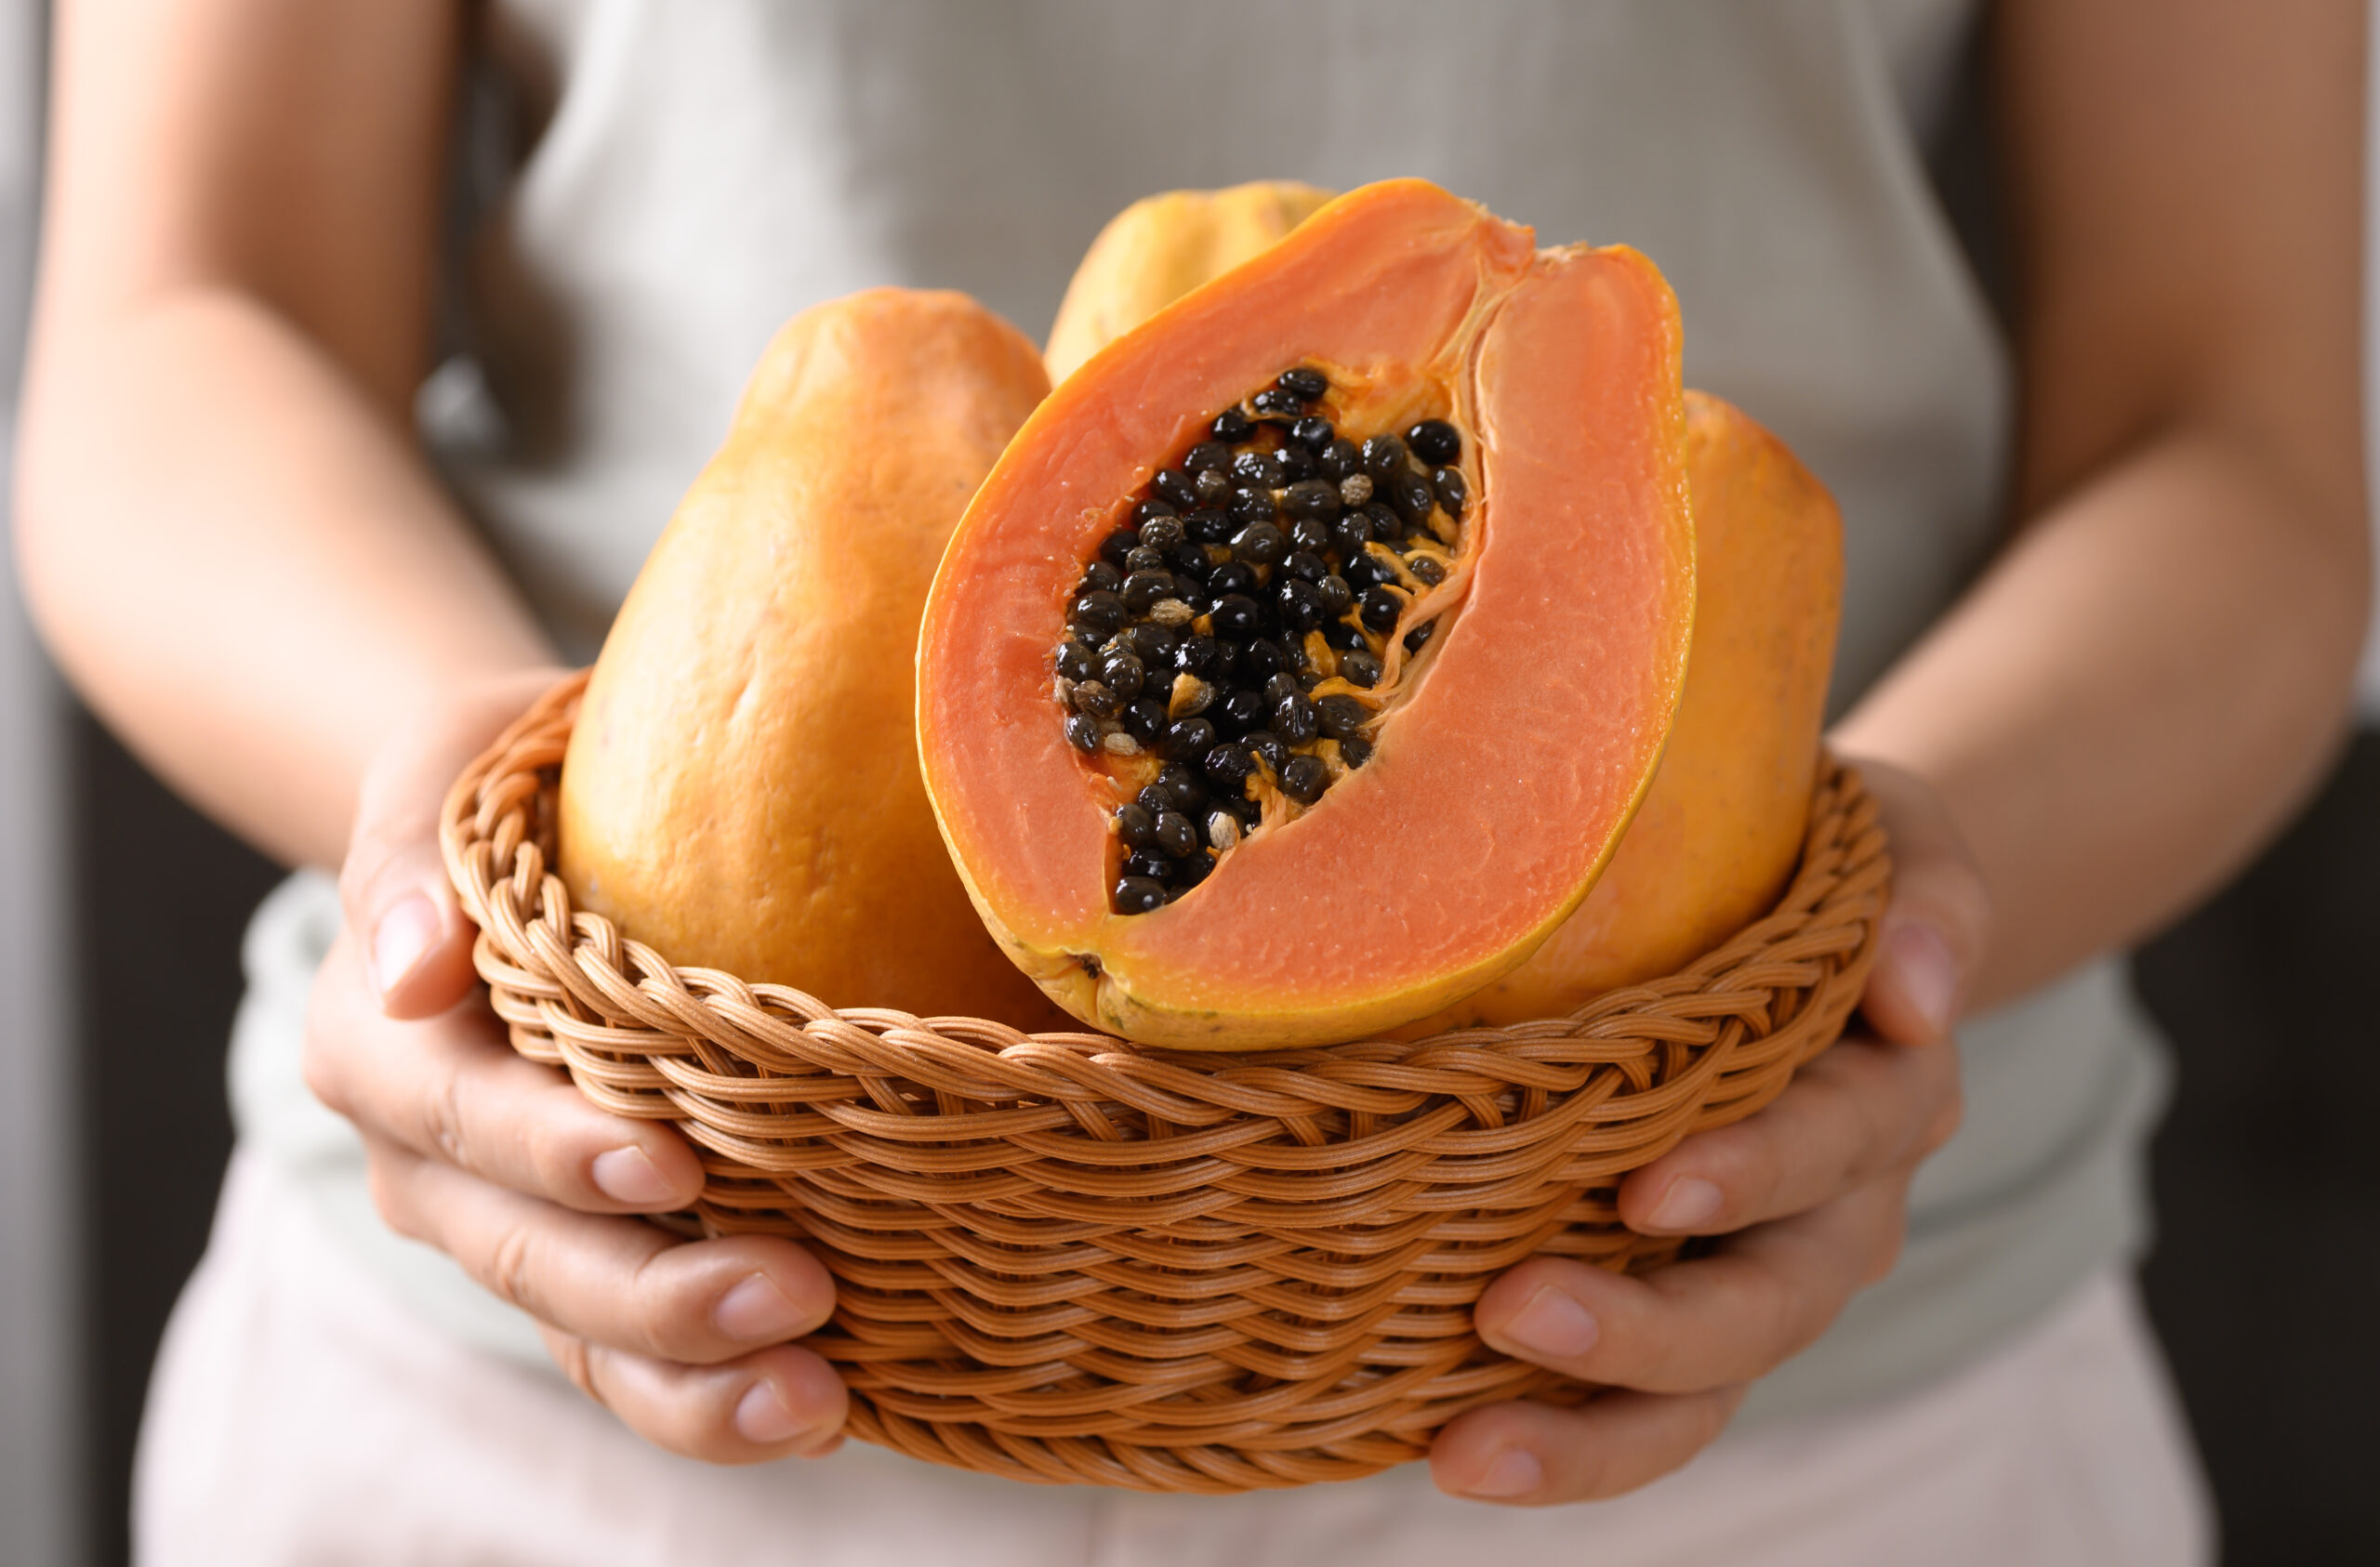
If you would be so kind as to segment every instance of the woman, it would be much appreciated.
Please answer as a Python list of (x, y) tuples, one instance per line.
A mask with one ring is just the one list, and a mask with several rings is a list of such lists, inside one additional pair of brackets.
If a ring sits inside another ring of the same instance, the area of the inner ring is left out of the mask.
[[(2107, 955), (2183, 908), (2249, 855), (2316, 779), (2344, 718), (2367, 585), (2356, 356), (2362, 10), (2118, 0), (2011, 0), (1990, 20), (2016, 316), (2003, 347), (1921, 168), (1970, 18), (1961, 0), (1712, 8), (1644, 4), (1315, 7), (639, 4), (72, 0), (60, 8), (50, 206), (19, 491), (26, 578), (58, 658), (95, 706), (185, 794), (303, 873), (259, 912), (232, 1072), (243, 1152), (156, 1375), (136, 1510), (146, 1560), (645, 1561), (726, 1553), (832, 1561), (964, 1548), (974, 1560), (1419, 1560), (1454, 1550), (1623, 1561), (2195, 1561), (2212, 1549), (2191, 1463), (2124, 1273), (2144, 1231), (2136, 1179), (2161, 1067)], [(1636, 1281), (1544, 1258), (1514, 1269), (1476, 1310), (1492, 1345), (1621, 1390), (1574, 1412), (1506, 1404), (1456, 1421), (1420, 1468), (1347, 1486), (1221, 1500), (1013, 1487), (853, 1447), (824, 1465), (713, 1468), (834, 1452), (844, 1392), (799, 1339), (829, 1308), (826, 1273), (789, 1241), (672, 1243), (629, 1216), (681, 1206), (699, 1172), (673, 1133), (599, 1114), (469, 1006), (468, 937), (439, 869), (431, 820), (446, 781), (566, 658), (585, 657), (772, 326), (803, 304), (871, 283), (957, 284), (1037, 327), (1099, 219), (1145, 191), (1282, 174), (1337, 186), (1423, 173), (1559, 241), (1626, 239), (1665, 266), (1686, 307), (1688, 376), (1779, 429), (1844, 501), (1850, 573), (1834, 743), (1886, 802), (1899, 874), (1859, 1032), (1750, 1122), (1692, 1139), (1626, 1185), (1622, 1215), (1645, 1231), (1728, 1236), (1707, 1258)], [(601, 1410), (527, 1364), (532, 1335)]]

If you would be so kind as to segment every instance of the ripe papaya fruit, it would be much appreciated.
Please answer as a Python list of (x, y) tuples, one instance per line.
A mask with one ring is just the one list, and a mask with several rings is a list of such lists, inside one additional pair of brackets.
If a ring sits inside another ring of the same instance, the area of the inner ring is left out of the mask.
[(1175, 191), (1144, 198), (1112, 218), (1088, 249), (1063, 299), (1044, 356), (1052, 383), (1063, 380), (1101, 347), (1196, 287), (1263, 252), (1335, 194), (1297, 181), (1273, 180), (1249, 183), (1216, 191)]
[(922, 788), (911, 725), (915, 640), (928, 586), (950, 532), (1003, 446), (1048, 390), (1038, 353), (1027, 338), (959, 294), (880, 289), (814, 308), (782, 328), (754, 370), (724, 443), (685, 495), (621, 607), (588, 687), (559, 783), (558, 872), (581, 907), (605, 915), (670, 961), (799, 987), (835, 1006), (986, 1016), (1026, 1028), (1069, 1026), (991, 942), (948, 861)]
[(1675, 299), (1649, 260), (1624, 247), (1537, 252), (1532, 234), (1420, 180), (1392, 180), (1337, 198), (1253, 259), (1182, 297), (1096, 352), (1028, 419), (970, 506), (935, 577), (919, 642), (918, 736), (929, 796), (970, 894), (1010, 955), (1070, 1013), (1143, 1042), (1186, 1048), (1258, 1048), (1356, 1038), (1435, 1011), (1511, 971), (1568, 916), (1606, 863), (1653, 774), (1684, 678), (1695, 598)]
[[(1564, 1013), (1605, 992), (1676, 970), (1772, 907), (1795, 864), (1815, 777), (1840, 611), (1843, 573), (1840, 515), (1826, 490), (1777, 438), (1723, 399), (1686, 390), (1688, 489), (1695, 518), (1698, 577), (1695, 639), (1675, 720), (1655, 781), (1607, 866), (1576, 913), (1533, 955), (1501, 981), (1396, 1033), (1409, 1037), (1472, 1024), (1499, 1025)], [(1078, 267), (1051, 336), (1053, 380), (1062, 375), (1054, 351), (1064, 343), (1071, 368), (1166, 305), (1247, 257), (1212, 244), (1206, 207), (1160, 196), (1138, 202), (1113, 219)], [(1311, 187), (1289, 186), (1302, 199), (1322, 199)]]

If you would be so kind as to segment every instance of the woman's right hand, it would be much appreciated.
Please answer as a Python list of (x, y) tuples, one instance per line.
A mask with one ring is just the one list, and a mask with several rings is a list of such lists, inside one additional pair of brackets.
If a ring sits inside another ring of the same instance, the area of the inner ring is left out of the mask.
[(366, 773), (340, 881), (345, 925), (312, 989), (305, 1052), (306, 1080), (317, 1098), (357, 1126), (367, 1150), (374, 1202), (390, 1227), (451, 1255), (483, 1285), (536, 1319), (553, 1358), (580, 1388), (651, 1442), (683, 1455), (722, 1464), (823, 1455), (840, 1445), (848, 1396), (827, 1362), (792, 1341), (822, 1325), (834, 1305), (828, 1272), (793, 1241), (759, 1235), (685, 1243), (634, 1217), (690, 1206), (703, 1180), (694, 1150), (668, 1126), (608, 1115), (585, 1100), (562, 1073), (516, 1055), (476, 983), (469, 957), (473, 933), (449, 886), (437, 840), (438, 808), (453, 778), (561, 673), (549, 668), (482, 682), (401, 728)]

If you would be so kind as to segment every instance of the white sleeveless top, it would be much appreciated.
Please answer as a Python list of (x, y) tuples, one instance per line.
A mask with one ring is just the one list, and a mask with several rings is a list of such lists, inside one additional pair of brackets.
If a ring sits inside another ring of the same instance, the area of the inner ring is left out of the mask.
[[(775, 327), (808, 304), (876, 283), (959, 287), (1036, 335), (1046, 331), (1073, 265), (1106, 217), (1146, 192), (1286, 176), (1341, 190), (1389, 175), (1422, 175), (1537, 230), (1540, 244), (1629, 242), (1659, 263), (1683, 302), (1687, 383), (1728, 398), (1783, 436), (1835, 493), (1844, 514), (1847, 573), (1836, 706), (1869, 686), (1972, 578), (1995, 545), (2008, 442), (2009, 369), (1983, 297), (1929, 185), (1922, 158), (1969, 26), (1968, 0), (1780, 0), (1726, 7), (1650, 0), (1361, 0), (1297, 6), (1254, 0), (505, 0), (487, 13), (484, 66), (466, 100), (467, 185), (453, 257), (453, 355), (422, 390), (423, 439), (569, 655), (587, 659), (675, 502), (723, 434), (743, 379)], [(2162, 1059), (2111, 959), (1964, 1028), (1966, 1126), (1918, 1179), (1905, 1259), (1816, 1346), (1759, 1386), (1742, 1419), (1824, 1408), (1915, 1385), (1981, 1353), (2145, 1239), (2144, 1143), (2162, 1091)], [(526, 1320), (481, 1293), (447, 1259), (389, 1234), (371, 1213), (353, 1133), (305, 1096), (297, 1063), (306, 986), (339, 917), (326, 877), (296, 876), (260, 909), (245, 947), (251, 987), (234, 1036), (232, 1097), (243, 1139), (280, 1159), (351, 1244), (419, 1310), (470, 1341), (544, 1365)]]

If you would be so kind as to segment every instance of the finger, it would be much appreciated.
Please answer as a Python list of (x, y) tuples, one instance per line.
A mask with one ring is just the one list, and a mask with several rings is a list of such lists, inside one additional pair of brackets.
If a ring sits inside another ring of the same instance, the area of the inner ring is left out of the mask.
[(1445, 1427), (1434, 1442), (1429, 1459), (1434, 1484), (1449, 1495), (1508, 1505), (1535, 1506), (1607, 1498), (1637, 1488), (1684, 1465), (1717, 1436), (1742, 1400), (1740, 1387), (1684, 1395), (1657, 1395), (1622, 1391), (1600, 1392), (1580, 1408), (1566, 1410), (1523, 1401), (1468, 1411)]
[(760, 1234), (686, 1243), (635, 1218), (582, 1215), (519, 1194), (388, 1143), (368, 1139), (374, 1199), (390, 1228), (447, 1252), (484, 1288), (546, 1323), (601, 1345), (674, 1362), (710, 1365), (815, 1331), (834, 1309), (834, 1285), (825, 1269), (795, 1242)]
[(360, 935), (373, 988), (392, 1018), (433, 1016), (460, 1000), (472, 983), (470, 927), (458, 907), (443, 866), (438, 830), (441, 805), (460, 771), (562, 674), (558, 669), (526, 670), (484, 683), (399, 725), (361, 782), (356, 814), (339, 879), (345, 927)]
[(1623, 1223), (1644, 1234), (1720, 1234), (1805, 1211), (1884, 1174), (1912, 1165), (1946, 1139), (1959, 1119), (1960, 1082), (1955, 1046), (1949, 1041), (1915, 1047), (1887, 1045), (1856, 1034), (1844, 1039), (1801, 1069), (1780, 1098), (1759, 1113), (1735, 1125), (1695, 1135), (1621, 1182), (1618, 1204)]
[(689, 1457), (719, 1464), (750, 1464), (789, 1456), (822, 1457), (840, 1447), (849, 1396), (830, 1365), (812, 1351), (790, 1346), (764, 1350), (723, 1366), (688, 1366), (611, 1349), (549, 1328), (543, 1330), (549, 1350), (573, 1381), (649, 1442)]
[(1729, 1237), (1713, 1254), (1632, 1278), (1567, 1258), (1540, 1257), (1517, 1265), (1492, 1284), (1474, 1310), (1474, 1326), (1490, 1347), (1582, 1380), (1655, 1392), (1696, 1392), (1755, 1379), (1815, 1340), (1855, 1291), (1883, 1275), (1897, 1258), (1903, 1231), (1905, 1182), (1888, 1177), (1807, 1213)]
[(604, 1213), (675, 1211), (692, 1205), (704, 1182), (699, 1160), (683, 1139), (664, 1125), (612, 1115), (592, 1105), (561, 1073), (522, 1059), (505, 1043), (501, 1024), (476, 1000), (420, 1023), (395, 1021), (383, 1016), (365, 981), (353, 942), (343, 933), (334, 943), (310, 998), (304, 1062), (307, 1081), (318, 1099), (373, 1135), (516, 1190), (577, 1209)]
[(1881, 806), (1893, 856), (1893, 889), (1879, 928), (1877, 954), (1862, 995), (1862, 1013), (1883, 1037), (1898, 1044), (1924, 1044), (1945, 1038), (1976, 979), (1990, 937), (1991, 909), (1989, 890), (1968, 846), (1930, 786), (1911, 774), (1881, 762), (1860, 759), (1861, 777)]

